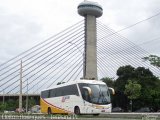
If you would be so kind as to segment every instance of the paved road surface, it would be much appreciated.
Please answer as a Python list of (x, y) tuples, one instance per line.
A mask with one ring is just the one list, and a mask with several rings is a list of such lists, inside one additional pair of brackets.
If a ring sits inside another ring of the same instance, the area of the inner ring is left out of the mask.
[(66, 116), (67, 115), (62, 116), (64, 115), (53, 115), (49, 117), (44, 115), (36, 115), (38, 114), (32, 115), (18, 115), (2, 114), (0, 115), (0, 119), (7, 120), (64, 120), (68, 119), (77, 120), (75, 119), (82, 120), (125, 120), (123, 119), (128, 120), (160, 120), (160, 113), (108, 113), (110, 114), (106, 114), (97, 116), (87, 115), (83, 115), (79, 117), (78, 115), (78, 117), (74, 115)]

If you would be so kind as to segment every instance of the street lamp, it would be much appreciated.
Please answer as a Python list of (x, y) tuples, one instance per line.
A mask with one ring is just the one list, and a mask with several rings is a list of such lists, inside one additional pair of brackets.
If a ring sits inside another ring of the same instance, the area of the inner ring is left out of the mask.
[(80, 79), (84, 79), (85, 77), (84, 78), (85, 73), (84, 75), (85, 69), (84, 71), (85, 67), (85, 61), (84, 54), (85, 52), (82, 53), (82, 52), (79, 47), (78, 47), (76, 43), (68, 42), (69, 43), (73, 45), (74, 45), (74, 46), (81, 54), (83, 58), (83, 78)]

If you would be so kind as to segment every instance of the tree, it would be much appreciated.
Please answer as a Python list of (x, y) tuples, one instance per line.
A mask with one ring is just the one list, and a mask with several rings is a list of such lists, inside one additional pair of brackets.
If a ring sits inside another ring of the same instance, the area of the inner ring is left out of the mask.
[(17, 107), (18, 109), (18, 101), (12, 99), (8, 99), (10, 100), (6, 101), (6, 110), (11, 110), (12, 111), (16, 110)]
[(118, 69), (117, 72), (118, 77), (115, 83), (115, 89), (121, 91), (121, 92), (125, 90), (125, 85), (126, 85), (128, 80), (131, 78), (131, 80), (134, 76), (134, 74), (135, 68), (130, 65), (125, 65), (127, 66), (123, 66)]
[(125, 85), (125, 89), (124, 93), (128, 96), (128, 98), (132, 100), (135, 99), (136, 99), (140, 96), (141, 92), (141, 85), (136, 82), (137, 81), (132, 82), (131, 80), (128, 80), (128, 84)]
[(0, 102), (0, 111), (3, 112), (6, 108), (6, 103)]
[(158, 109), (160, 109), (160, 104), (158, 104), (158, 102), (160, 103), (160, 90), (159, 88), (160, 84), (160, 80), (155, 76), (153, 74), (150, 70), (143, 67), (141, 67), (135, 68), (129, 65), (125, 65), (127, 66), (123, 66), (118, 69), (117, 72), (118, 77), (116, 81), (115, 79), (115, 89), (116, 93), (115, 98), (116, 101), (115, 102), (116, 106), (122, 107), (123, 109), (127, 111), (128, 110), (128, 106), (130, 101), (124, 91), (126, 90), (125, 85), (128, 84), (128, 80), (132, 80), (132, 82), (136, 82), (141, 85), (141, 94), (138, 99), (135, 99), (134, 102), (134, 108), (135, 110), (140, 108), (143, 107), (150, 107), (154, 109), (155, 111)]
[(143, 60), (151, 62), (150, 63), (150, 64), (160, 69), (160, 57), (155, 55), (150, 55), (147, 57), (142, 58)]
[(33, 98), (32, 96), (28, 101), (28, 107), (30, 108), (34, 106), (35, 104), (36, 106), (36, 102)]
[(106, 83), (108, 87), (110, 87), (114, 88), (115, 84), (114, 86), (115, 82), (113, 81), (116, 81), (112, 78), (106, 77), (104, 78), (101, 79), (101, 80)]
[(131, 80), (128, 80), (128, 84), (125, 85), (125, 91), (124, 92), (131, 101), (130, 100), (131, 107), (131, 111), (132, 111), (132, 107), (133, 103), (132, 105), (134, 99), (136, 99), (140, 97), (141, 91), (141, 85), (139, 84), (135, 81), (132, 82)]

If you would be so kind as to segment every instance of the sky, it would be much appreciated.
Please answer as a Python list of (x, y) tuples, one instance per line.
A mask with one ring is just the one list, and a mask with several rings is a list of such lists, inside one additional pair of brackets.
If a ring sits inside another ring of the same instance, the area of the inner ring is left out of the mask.
[[(22, 0), (0, 0), (0, 64), (1, 64), (34, 46), (52, 36), (56, 34), (78, 22), (83, 20), (84, 18), (77, 14), (77, 8), (78, 4), (84, 0)], [(134, 24), (145, 19), (160, 13), (160, 0), (91, 0), (97, 2), (103, 7), (103, 15), (97, 20), (109, 27), (115, 31), (118, 31)], [(143, 49), (150, 54), (155, 54), (160, 56), (160, 23), (159, 18), (160, 20), (160, 15), (152, 18), (134, 26), (119, 32), (118, 33), (126, 38), (130, 41), (139, 46)]]
[[(0, 0), (0, 64), (10, 59), (32, 47), (37, 44), (69, 27), (70, 26), (84, 19), (83, 17), (79, 16), (77, 12), (77, 8), (78, 4), (82, 2), (82, 0)], [(97, 19), (112, 29), (116, 31), (120, 30), (124, 28), (156, 14), (160, 12), (160, 0), (91, 0), (97, 2), (102, 5), (103, 9), (103, 16)], [(160, 21), (159, 22), (160, 15), (149, 20), (143, 22), (135, 26), (118, 33), (120, 34), (128, 39), (132, 42), (138, 45), (151, 54), (160, 55)]]

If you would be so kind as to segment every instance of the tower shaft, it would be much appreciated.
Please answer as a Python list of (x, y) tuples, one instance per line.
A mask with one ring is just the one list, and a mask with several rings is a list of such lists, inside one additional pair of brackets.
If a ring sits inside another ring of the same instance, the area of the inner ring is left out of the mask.
[(97, 44), (96, 31), (96, 18), (100, 17), (102, 15), (103, 11), (102, 7), (97, 3), (89, 1), (84, 1), (78, 5), (78, 12), (81, 16), (85, 17), (85, 44), (84, 59), (83, 77), (84, 79), (88, 79), (92, 80), (94, 79), (98, 79), (97, 76), (97, 49), (96, 42)]
[(92, 15), (86, 15), (85, 18), (85, 54), (84, 58), (85, 56), (84, 61), (85, 59), (84, 66), (84, 79), (97, 79), (97, 53), (96, 55), (97, 50), (96, 43), (97, 43), (96, 36), (96, 17)]

